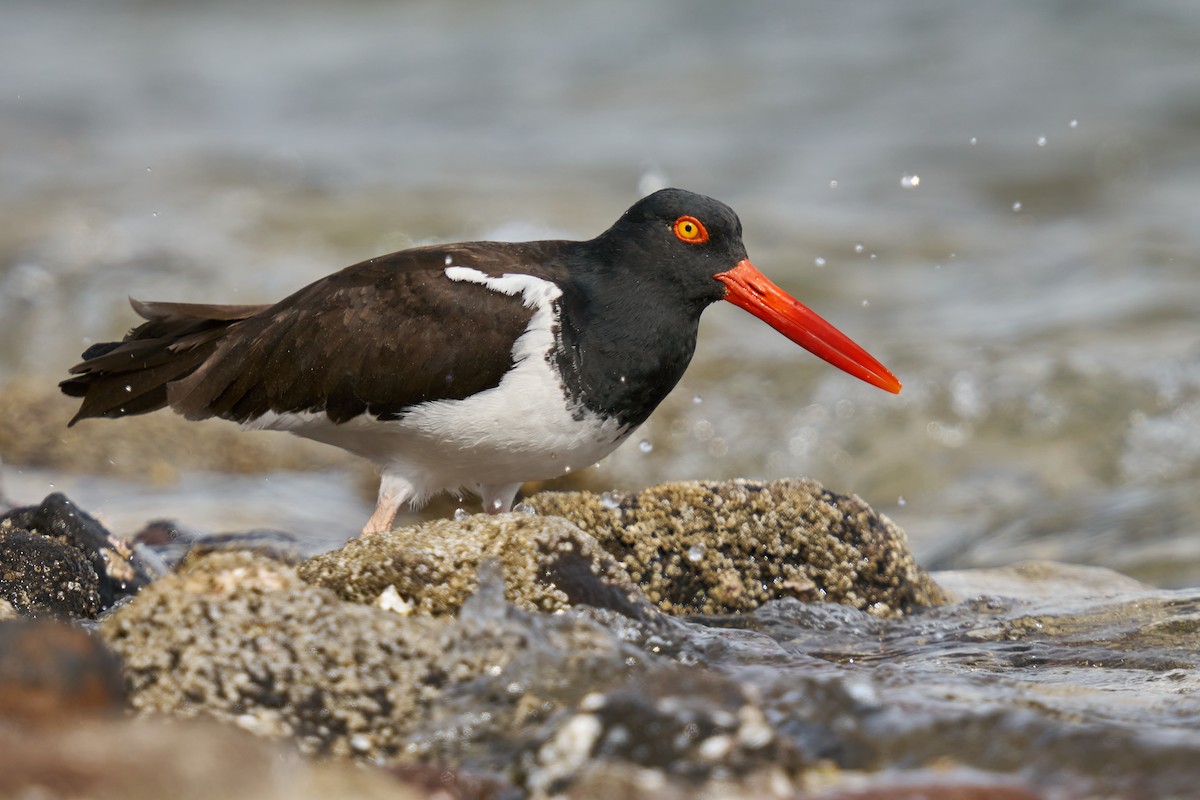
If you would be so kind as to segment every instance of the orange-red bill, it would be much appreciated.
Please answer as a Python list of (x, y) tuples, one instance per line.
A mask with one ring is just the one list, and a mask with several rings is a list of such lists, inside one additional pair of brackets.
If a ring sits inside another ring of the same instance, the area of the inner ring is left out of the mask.
[(791, 340), (825, 361), (866, 382), (892, 393), (900, 393), (902, 383), (882, 364), (835, 327), (785, 292), (767, 278), (747, 259), (743, 259), (732, 269), (714, 276), (727, 286), (726, 300), (752, 313)]

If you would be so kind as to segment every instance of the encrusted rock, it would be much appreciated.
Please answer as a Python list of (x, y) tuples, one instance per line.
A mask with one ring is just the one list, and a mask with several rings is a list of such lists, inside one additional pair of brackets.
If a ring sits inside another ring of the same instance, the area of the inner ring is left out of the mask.
[[(18, 507), (0, 515), (0, 535), (22, 532), (43, 536), (48, 540), (74, 549), (89, 563), (101, 606), (106, 609), (121, 597), (133, 594), (150, 580), (150, 575), (127, 544), (110, 533), (95, 519), (74, 504), (71, 500), (61, 493), (51, 493), (37, 506)], [(61, 591), (70, 593), (74, 587), (51, 584), (45, 587), (46, 592)], [(76, 616), (95, 616), (95, 610)]]
[(77, 548), (48, 537), (0, 523), (0, 596), (19, 612), (32, 615), (46, 614), (75, 618), (94, 618), (103, 606), (99, 590), (99, 581), (91, 563)]
[(537, 749), (523, 760), (523, 783), (537, 797), (556, 796), (601, 764), (620, 765), (624, 772), (655, 772), (663, 784), (667, 778), (684, 779), (698, 786), (715, 775), (743, 775), (770, 768), (793, 774), (805, 766), (804, 758), (769, 724), (764, 713), (747, 689), (719, 673), (675, 666), (640, 676), (608, 691), (589, 694)]
[(912, 558), (904, 533), (888, 517), (875, 513), (861, 498), (832, 493), (814, 480), (792, 479), (769, 482), (748, 481), (670, 483), (629, 494), (574, 492), (537, 494), (526, 501), (540, 513), (565, 517), (590, 534), (625, 567), (631, 578), (660, 609), (673, 614), (722, 614), (749, 611), (771, 599), (785, 597), (843, 603), (885, 617), (944, 602), (944, 594)]
[(638, 619), (653, 612), (623, 569), (593, 538), (565, 519), (519, 514), (477, 515), (461, 520), (438, 520), (411, 527), (352, 540), (338, 550), (315, 557), (300, 566), (299, 575), (316, 584), (332, 589), (345, 599), (363, 603), (383, 603), (399, 610), (423, 614), (454, 614), (476, 590), (479, 563), (492, 557), (502, 562), (508, 601), (528, 610), (550, 612), (580, 604), (613, 609)]
[(480, 594), (465, 605), (460, 617), (404, 616), (373, 606), (345, 602), (332, 592), (301, 580), (291, 566), (250, 553), (214, 553), (189, 560), (178, 573), (159, 580), (103, 620), (99, 632), (124, 661), (134, 708), (185, 715), (210, 714), (266, 736), (297, 738), (306, 752), (382, 760), (450, 757), (487, 733), (490, 753), (508, 736), (525, 737), (531, 722), (580, 696), (586, 687), (620, 681), (636, 653), (586, 618), (539, 617), (536, 629), (505, 601), (497, 576), (485, 581)]

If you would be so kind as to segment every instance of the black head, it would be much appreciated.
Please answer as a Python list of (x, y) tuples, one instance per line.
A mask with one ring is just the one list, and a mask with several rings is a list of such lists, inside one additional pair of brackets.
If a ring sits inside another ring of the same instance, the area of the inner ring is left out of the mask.
[(706, 196), (678, 189), (670, 188), (652, 193), (629, 208), (613, 226), (593, 242), (608, 251), (609, 263), (637, 270), (641, 280), (660, 279), (674, 286), (678, 296), (688, 297), (707, 303), (722, 299), (727, 289), (715, 276), (730, 270), (747, 257), (742, 240), (742, 226), (735, 212), (725, 204)]
[(869, 383), (891, 392), (898, 392), (902, 385), (885, 367), (837, 329), (770, 281), (750, 263), (741, 239), (741, 223), (731, 208), (709, 197), (677, 189), (664, 189), (639, 200), (607, 231), (588, 245), (602, 247), (609, 267), (660, 303), (655, 313), (662, 314), (667, 302), (688, 314), (692, 329), (705, 305), (723, 299), (744, 308), (793, 341), (832, 364)]

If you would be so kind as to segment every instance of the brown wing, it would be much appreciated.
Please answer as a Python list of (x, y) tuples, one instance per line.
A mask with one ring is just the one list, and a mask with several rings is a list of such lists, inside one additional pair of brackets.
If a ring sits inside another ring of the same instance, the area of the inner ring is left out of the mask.
[[(543, 264), (553, 243), (508, 244), (481, 243), (409, 250), (357, 264), (307, 286), (274, 306), (209, 306), (168, 303), (135, 303), (134, 308), (148, 321), (131, 332), (123, 342), (92, 347), (71, 371), (76, 376), (60, 384), (65, 393), (85, 398), (75, 419), (143, 413), (168, 405), (188, 418), (220, 417), (244, 422), (268, 412), (325, 411), (335, 423), (366, 413), (391, 419), (413, 404), (436, 399), (460, 399), (497, 385), (512, 363), (512, 348), (533, 315), (518, 296), (505, 295), (476, 284), (450, 281), (444, 274), (448, 256), (455, 265), (475, 267), (491, 274), (534, 271), (525, 265)], [(537, 268), (536, 273), (549, 278), (555, 266)]]
[(66, 395), (84, 398), (81, 407), (69, 424), (91, 417), (116, 417), (144, 413), (162, 408), (167, 404), (167, 387), (171, 382), (189, 374), (213, 353), (220, 338), (232, 323), (270, 306), (208, 306), (168, 303), (144, 303), (131, 299), (134, 309), (148, 321), (130, 332), (122, 342), (99, 343), (88, 348), (81, 357), (85, 360), (69, 370), (75, 377), (62, 381), (59, 386)]

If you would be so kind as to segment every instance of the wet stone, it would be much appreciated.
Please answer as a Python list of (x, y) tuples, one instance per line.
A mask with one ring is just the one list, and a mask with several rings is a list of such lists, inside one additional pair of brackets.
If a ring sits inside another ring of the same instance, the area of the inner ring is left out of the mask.
[(884, 515), (878, 514), (858, 497), (835, 494), (813, 480), (791, 479), (768, 482), (747, 481), (671, 483), (628, 494), (573, 492), (536, 494), (526, 502), (540, 513), (565, 517), (596, 538), (624, 567), (632, 579), (661, 610), (674, 614), (725, 614), (751, 611), (769, 600), (786, 597), (846, 604), (884, 618), (945, 602), (945, 594), (913, 560), (903, 531)]
[(94, 618), (103, 607), (99, 587), (99, 581), (92, 564), (77, 548), (42, 535), (0, 523), (0, 596), (18, 612), (30, 615), (51, 615), (72, 618)]
[(683, 779), (698, 785), (716, 775), (746, 775), (768, 768), (780, 771), (781, 777), (796, 774), (807, 765), (796, 750), (771, 728), (762, 710), (743, 687), (724, 676), (690, 668), (673, 667), (652, 671), (609, 691), (589, 694), (566, 720), (524, 762), (524, 784), (537, 796), (554, 796), (581, 779), (581, 775), (607, 762), (642, 771), (656, 770), (664, 779)]
[(288, 532), (271, 529), (257, 529), (245, 531), (210, 533), (194, 531), (181, 526), (174, 520), (152, 520), (131, 538), (136, 552), (143, 553), (148, 550), (166, 567), (175, 567), (190, 555), (221, 551), (247, 550), (293, 565), (303, 560), (303, 547), (296, 536)]
[[(39, 505), (15, 508), (0, 516), (0, 533), (22, 531), (37, 535), (75, 550), (90, 563), (102, 609), (109, 607), (119, 598), (133, 594), (150, 581), (151, 572), (146, 568), (130, 546), (110, 533), (96, 520), (61, 493), (51, 493)], [(83, 616), (95, 616), (94, 611)]]

